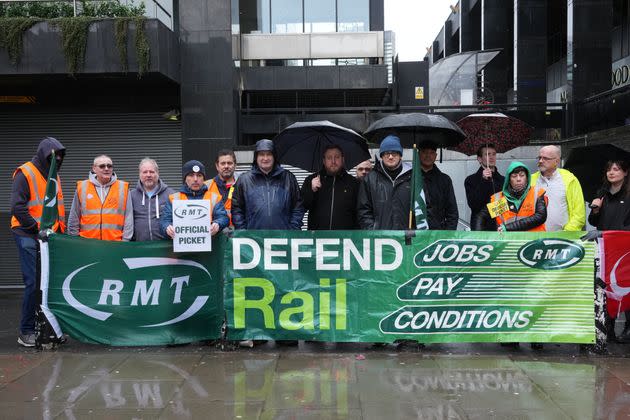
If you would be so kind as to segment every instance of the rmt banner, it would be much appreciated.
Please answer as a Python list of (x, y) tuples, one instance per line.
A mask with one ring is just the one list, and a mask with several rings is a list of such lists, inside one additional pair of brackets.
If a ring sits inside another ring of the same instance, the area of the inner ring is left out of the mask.
[(225, 300), (229, 339), (298, 339), (346, 342), (390, 342), (400, 339), (412, 339), (421, 342), (526, 342), (595, 343), (593, 282), (594, 276), (594, 243), (579, 241), (580, 232), (520, 233), (417, 231), (410, 239), (401, 231), (313, 231), (237, 231), (227, 244), (226, 261)]
[[(51, 235), (47, 243), (42, 243), (42, 308), (58, 335), (62, 331), (81, 341), (114, 345), (152, 345), (185, 343), (202, 340), (219, 338), (224, 317), (223, 306), (223, 252), (174, 254), (171, 241), (135, 242), (123, 242), (101, 241), (63, 235)], [(224, 249), (225, 236), (217, 235), (213, 248)]]

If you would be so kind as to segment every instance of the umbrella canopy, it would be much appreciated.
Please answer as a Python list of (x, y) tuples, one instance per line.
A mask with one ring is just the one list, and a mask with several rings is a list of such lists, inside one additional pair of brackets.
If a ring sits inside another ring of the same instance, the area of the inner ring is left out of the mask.
[(273, 140), (278, 158), (281, 163), (298, 167), (311, 172), (316, 172), (321, 168), (324, 150), (328, 145), (339, 145), (343, 151), (346, 168), (351, 168), (364, 161), (370, 159), (367, 143), (364, 137), (352, 130), (327, 121), (315, 121), (313, 122), (298, 122), (289, 126), (276, 135)]
[(516, 147), (526, 144), (534, 129), (523, 121), (513, 117), (500, 113), (478, 113), (476, 114), (471, 114), (461, 119), (457, 123), (466, 134), (466, 139), (453, 149), (469, 155), (473, 155), (477, 153), (478, 148), (486, 144), (491, 143), (495, 145), (498, 153), (503, 153)]
[(564, 168), (572, 172), (579, 180), (583, 191), (585, 200), (591, 202), (596, 195), (605, 178), (605, 171), (607, 162), (611, 160), (624, 160), (630, 163), (630, 152), (610, 144), (597, 145), (574, 148), (570, 151), (569, 156), (565, 163)]
[(411, 147), (426, 140), (431, 140), (441, 147), (445, 147), (454, 146), (464, 140), (465, 134), (457, 125), (441, 115), (418, 113), (409, 113), (405, 114), (394, 114), (383, 118), (371, 124), (364, 134), (371, 142), (378, 143), (388, 135), (393, 134), (399, 137), (404, 147)]

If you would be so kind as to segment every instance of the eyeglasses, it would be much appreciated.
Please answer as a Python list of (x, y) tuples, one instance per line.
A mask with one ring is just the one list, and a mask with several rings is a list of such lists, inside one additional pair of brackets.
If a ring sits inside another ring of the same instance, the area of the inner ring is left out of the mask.
[(100, 165), (96, 165), (101, 169), (106, 169), (104, 168), (111, 169), (113, 168), (113, 164), (98, 164)]
[(556, 159), (556, 158), (551, 157), (539, 156), (538, 155), (537, 160), (550, 161)]
[(393, 152), (393, 151), (391, 152), (385, 152), (381, 155), (383, 156), (386, 157), (394, 157), (400, 154), (397, 152)]

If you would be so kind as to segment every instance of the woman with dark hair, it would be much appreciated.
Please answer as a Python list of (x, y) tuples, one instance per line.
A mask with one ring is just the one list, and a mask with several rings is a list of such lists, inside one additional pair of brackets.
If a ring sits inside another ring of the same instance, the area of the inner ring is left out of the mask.
[(589, 223), (597, 228), (597, 230), (630, 230), (630, 187), (628, 181), (628, 163), (622, 160), (612, 160), (607, 163), (604, 182), (597, 195), (598, 198), (594, 198), (590, 206), (592, 210), (588, 219)]
[[(597, 195), (590, 205), (591, 212), (588, 218), (589, 223), (597, 228), (597, 230), (630, 230), (630, 187), (628, 181), (628, 163), (622, 160), (612, 160), (607, 163), (604, 181)], [(625, 328), (619, 337), (615, 337), (615, 319), (606, 316), (606, 324), (608, 332), (608, 341), (630, 342), (630, 311), (625, 311)]]

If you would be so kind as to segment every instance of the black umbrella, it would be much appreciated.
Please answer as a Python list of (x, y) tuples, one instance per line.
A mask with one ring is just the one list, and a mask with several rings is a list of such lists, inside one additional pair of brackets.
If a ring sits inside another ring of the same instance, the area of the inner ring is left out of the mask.
[(397, 114), (390, 115), (379, 120), (370, 125), (364, 134), (370, 142), (379, 143), (386, 135), (395, 134), (400, 138), (401, 142), (404, 147), (411, 147), (426, 140), (430, 140), (436, 143), (440, 147), (445, 147), (454, 146), (460, 143), (465, 139), (466, 135), (457, 124), (440, 115), (435, 114), (413, 113)]
[(322, 166), (322, 161), (324, 150), (327, 145), (339, 145), (343, 151), (346, 168), (351, 168), (364, 161), (370, 159), (367, 143), (364, 137), (352, 130), (327, 121), (315, 121), (313, 122), (298, 122), (289, 126), (276, 135), (273, 140), (278, 158), (281, 163), (298, 167), (311, 172), (317, 172)]
[(572, 172), (579, 180), (583, 191), (585, 200), (590, 203), (596, 196), (597, 192), (602, 185), (605, 178), (605, 171), (607, 162), (611, 160), (624, 160), (630, 163), (630, 152), (610, 144), (595, 145), (575, 148), (570, 151), (569, 156), (565, 163), (564, 168)]

